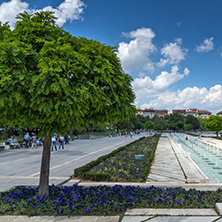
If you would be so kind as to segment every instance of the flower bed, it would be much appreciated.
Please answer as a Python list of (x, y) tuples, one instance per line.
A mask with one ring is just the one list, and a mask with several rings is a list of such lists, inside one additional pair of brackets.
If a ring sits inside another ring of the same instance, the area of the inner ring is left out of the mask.
[[(107, 181), (130, 182), (141, 182), (145, 181), (149, 171), (150, 165), (154, 157), (154, 153), (158, 142), (159, 136), (154, 137), (150, 137), (142, 138), (132, 143), (118, 149), (114, 151), (107, 155), (102, 156), (95, 161), (89, 163), (82, 167), (75, 169), (74, 176), (82, 179), (86, 179), (96, 181)], [(139, 160), (135, 158), (135, 155), (144, 155), (144, 160)]]
[(6, 192), (0, 193), (0, 215), (7, 215), (11, 214), (16, 215), (27, 215), (31, 216), (38, 215), (51, 215), (58, 216), (65, 215), (69, 216), (82, 215), (119, 215), (124, 213), (126, 209), (139, 208), (214, 208), (216, 202), (222, 202), (222, 190), (220, 189), (216, 191), (200, 191), (193, 189), (187, 191), (182, 188), (159, 188), (153, 187), (144, 188), (133, 186), (115, 186), (111, 187), (107, 186), (89, 187), (76, 186), (69, 187), (61, 187), (49, 186), (50, 196), (37, 196), (38, 188), (24, 187), (25, 186), (16, 187)]

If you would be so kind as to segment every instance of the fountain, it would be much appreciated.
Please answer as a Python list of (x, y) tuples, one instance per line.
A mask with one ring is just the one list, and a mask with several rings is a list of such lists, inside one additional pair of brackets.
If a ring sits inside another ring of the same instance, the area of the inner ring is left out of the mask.
[(205, 143), (198, 139), (193, 139), (189, 138), (188, 140), (182, 136), (176, 133), (170, 135), (173, 137), (177, 137), (177, 142), (182, 145), (181, 146), (185, 152), (190, 153), (190, 155), (193, 160), (206, 175), (211, 179), (218, 179), (221, 183), (222, 181), (222, 150), (215, 146)]

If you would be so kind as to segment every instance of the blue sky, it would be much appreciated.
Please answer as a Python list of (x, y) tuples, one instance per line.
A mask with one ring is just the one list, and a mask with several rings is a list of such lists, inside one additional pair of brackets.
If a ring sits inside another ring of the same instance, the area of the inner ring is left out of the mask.
[(54, 10), (59, 19), (57, 23), (73, 35), (85, 37), (89, 39), (96, 39), (102, 43), (118, 47), (118, 55), (121, 61), (124, 71), (132, 76), (134, 80), (132, 85), (137, 97), (135, 103), (137, 107), (143, 108), (168, 109), (171, 111), (173, 109), (194, 108), (208, 110), (215, 113), (222, 110), (222, 87), (221, 83), (222, 77), (222, 2), (221, 0), (121, 0), (114, 0), (110, 1), (106, 0), (50, 0), (46, 1), (28, 0), (13, 0), (9, 1), (0, 1), (0, 21), (4, 22), (9, 21), (12, 29), (15, 21), (14, 16), (24, 10), (31, 12), (38, 10)]

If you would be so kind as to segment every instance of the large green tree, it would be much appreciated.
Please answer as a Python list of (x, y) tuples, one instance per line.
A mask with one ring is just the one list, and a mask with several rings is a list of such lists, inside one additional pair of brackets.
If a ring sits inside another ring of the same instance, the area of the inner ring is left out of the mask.
[(30, 128), (39, 127), (45, 138), (44, 143), (40, 176), (39, 191), (40, 195), (48, 195), (50, 156), (51, 135), (55, 132), (62, 134), (74, 128), (86, 125), (89, 122), (97, 124), (109, 123), (128, 118), (135, 114), (135, 108), (132, 104), (135, 98), (131, 85), (132, 78), (123, 72), (121, 65), (116, 52), (116, 48), (102, 44), (97, 41), (74, 37), (64, 30), (55, 24), (55, 18), (52, 12), (38, 12), (34, 14), (22, 13), (17, 16), (17, 20), (14, 30), (10, 30), (7, 24), (0, 24), (0, 118), (4, 124), (9, 123), (18, 125), (22, 128)]
[(206, 120), (205, 125), (206, 126), (208, 130), (217, 131), (218, 133), (221, 129), (222, 131), (222, 117), (218, 116), (211, 115), (209, 118), (209, 119)]

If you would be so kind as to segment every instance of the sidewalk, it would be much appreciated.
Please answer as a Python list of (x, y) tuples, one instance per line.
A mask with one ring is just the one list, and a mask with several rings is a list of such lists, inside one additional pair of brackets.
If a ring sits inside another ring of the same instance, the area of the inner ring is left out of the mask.
[(62, 216), (58, 217), (48, 216), (36, 216), (32, 217), (22, 216), (0, 216), (0, 222), (56, 222), (60, 221), (65, 222), (73, 222), (71, 221), (78, 222), (143, 222), (147, 221), (156, 222), (175, 222), (179, 221), (188, 222), (214, 222), (212, 221), (222, 222), (222, 217), (218, 215), (214, 209), (135, 209), (131, 210), (128, 210), (123, 217), (119, 216), (76, 216), (72, 217)]

